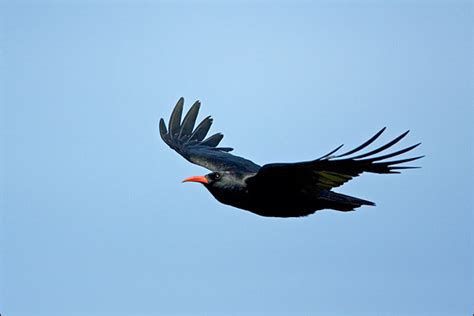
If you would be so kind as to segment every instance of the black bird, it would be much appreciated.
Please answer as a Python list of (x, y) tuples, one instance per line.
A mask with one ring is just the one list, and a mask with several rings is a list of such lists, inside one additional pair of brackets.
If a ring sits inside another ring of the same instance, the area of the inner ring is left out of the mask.
[(334, 155), (342, 146), (315, 160), (295, 163), (273, 163), (260, 166), (249, 160), (229, 153), (233, 148), (217, 146), (223, 138), (223, 134), (217, 133), (205, 139), (212, 123), (211, 116), (206, 117), (198, 126), (194, 128), (201, 102), (196, 101), (181, 122), (184, 100), (180, 98), (171, 115), (167, 128), (162, 118), (159, 125), (160, 134), (165, 143), (190, 162), (205, 167), (213, 172), (206, 175), (187, 178), (182, 182), (198, 182), (203, 184), (218, 201), (262, 216), (275, 217), (295, 217), (306, 216), (322, 209), (331, 209), (339, 211), (351, 211), (363, 205), (375, 205), (373, 202), (333, 192), (332, 189), (338, 187), (364, 172), (386, 174), (397, 173), (402, 169), (418, 168), (398, 165), (424, 157), (422, 156), (389, 161), (382, 161), (407, 152), (417, 147), (420, 143), (405, 148), (392, 153), (377, 156), (373, 156), (393, 146), (408, 134), (408, 131), (384, 145), (363, 154), (354, 155), (371, 144), (381, 135), (385, 128), (382, 129), (366, 142), (354, 149), (339, 155)]

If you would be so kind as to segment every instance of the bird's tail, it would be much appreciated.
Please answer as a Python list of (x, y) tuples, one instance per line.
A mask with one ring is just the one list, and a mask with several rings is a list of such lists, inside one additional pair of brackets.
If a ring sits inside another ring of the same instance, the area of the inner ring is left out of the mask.
[(330, 191), (324, 191), (320, 193), (319, 197), (325, 204), (326, 208), (328, 208), (340, 211), (352, 211), (361, 206), (364, 205), (376, 206), (373, 202), (361, 199), (338, 193)]

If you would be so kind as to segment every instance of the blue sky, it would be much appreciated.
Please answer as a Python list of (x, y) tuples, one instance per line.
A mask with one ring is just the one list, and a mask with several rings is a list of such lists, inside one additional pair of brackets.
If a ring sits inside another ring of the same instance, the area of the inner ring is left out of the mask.
[[(0, 312), (4, 315), (381, 315), (470, 315), (474, 312), (472, 212), (473, 206), (473, 9), (469, 2), (451, 1), (439, 2), (391, 1), (380, 4), (371, 1), (303, 3), (237, 2), (228, 5), (199, 2), (180, 4), (142, 2), (72, 3), (53, 2), (13, 4), (6, 1), (2, 3), (1, 63), (2, 93), (0, 130), (1, 150), (1, 245)], [(267, 219), (217, 203), (201, 185), (179, 183), (187, 176), (204, 174), (208, 171), (185, 161), (159, 140), (157, 124), (160, 117), (168, 117), (178, 97), (185, 97), (187, 107), (198, 98), (203, 103), (201, 116), (214, 115), (213, 131), (226, 134), (222, 144), (260, 164), (314, 159), (343, 143), (350, 148), (359, 144), (384, 126), (388, 126), (384, 141), (410, 128), (411, 132), (403, 144), (424, 143), (414, 154), (426, 154), (419, 169), (392, 176), (365, 175), (343, 186), (337, 191), (377, 202), (377, 207), (366, 207), (350, 213), (323, 211), (301, 219)]]

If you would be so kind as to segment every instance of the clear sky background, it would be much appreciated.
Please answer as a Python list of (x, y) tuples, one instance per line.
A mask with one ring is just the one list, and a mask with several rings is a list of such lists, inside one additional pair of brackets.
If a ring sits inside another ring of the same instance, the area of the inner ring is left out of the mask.
[[(473, 116), (473, 2), (364, 1), (308, 2), (237, 2), (226, 5), (200, 1), (183, 4), (140, 2), (24, 3), (2, 2), (1, 11), (1, 209), (1, 246), (0, 311), (4, 316), (58, 315), (471, 315), (474, 311), (473, 266)], [(198, 98), (202, 101), (201, 116), (214, 115), (213, 131), (226, 134), (222, 144), (260, 164), (314, 159), (342, 143), (351, 148), (358, 145), (386, 125), (385, 141), (411, 129), (403, 145), (424, 142), (413, 154), (425, 154), (421, 169), (405, 171), (402, 175), (364, 175), (336, 191), (375, 201), (378, 207), (366, 207), (350, 213), (323, 211), (305, 218), (289, 219), (265, 218), (218, 203), (201, 185), (179, 183), (187, 176), (204, 174), (208, 171), (187, 162), (165, 145), (158, 136), (158, 119), (168, 116), (179, 97), (185, 97), (187, 107)]]

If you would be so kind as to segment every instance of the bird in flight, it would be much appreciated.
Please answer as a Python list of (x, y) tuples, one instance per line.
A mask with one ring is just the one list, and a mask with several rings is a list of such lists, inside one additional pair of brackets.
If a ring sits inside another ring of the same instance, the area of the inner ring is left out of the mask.
[(261, 166), (247, 159), (230, 154), (231, 147), (217, 147), (224, 136), (220, 132), (205, 139), (213, 121), (209, 115), (195, 128), (195, 124), (200, 107), (200, 101), (195, 101), (182, 121), (184, 99), (180, 98), (173, 110), (167, 127), (163, 119), (160, 119), (159, 128), (161, 137), (166, 144), (190, 162), (208, 169), (213, 172), (203, 176), (195, 176), (184, 179), (183, 182), (200, 182), (219, 202), (252, 212), (261, 216), (274, 217), (299, 217), (313, 214), (316, 210), (329, 209), (346, 212), (365, 205), (375, 205), (373, 202), (334, 192), (334, 189), (365, 172), (384, 174), (400, 173), (398, 170), (416, 168), (411, 166), (401, 166), (401, 164), (422, 158), (422, 156), (387, 161), (387, 159), (395, 157), (410, 151), (417, 147), (419, 143), (388, 154), (377, 155), (397, 143), (408, 134), (408, 131), (382, 146), (364, 153), (360, 152), (374, 142), (383, 133), (385, 127), (361, 145), (342, 154), (335, 154), (342, 146), (338, 147), (320, 158), (311, 161), (292, 163), (272, 163)]

